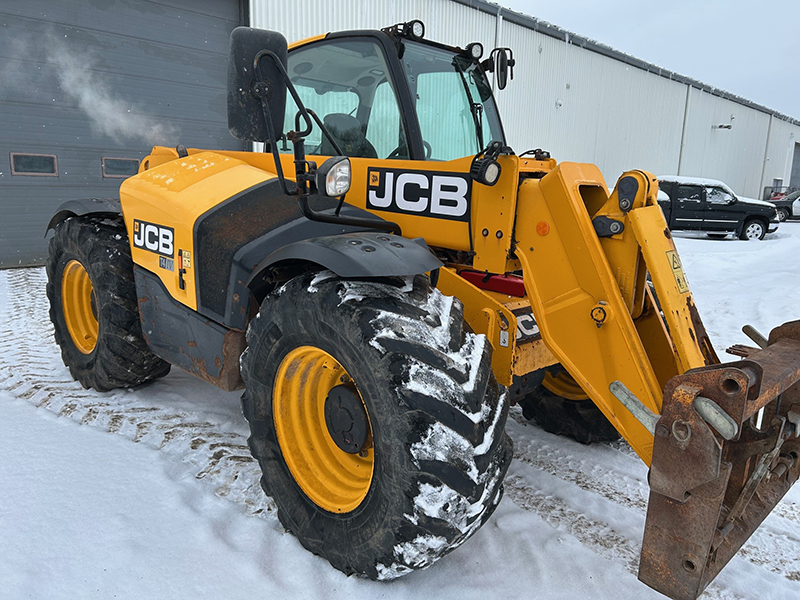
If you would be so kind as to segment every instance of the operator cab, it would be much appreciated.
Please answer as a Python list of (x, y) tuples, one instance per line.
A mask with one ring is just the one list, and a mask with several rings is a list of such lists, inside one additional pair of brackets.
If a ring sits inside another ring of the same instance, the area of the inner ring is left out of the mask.
[[(494, 67), (494, 54), (481, 64), (482, 46), (472, 43), (465, 50), (431, 42), (413, 34), (425, 30), (420, 21), (414, 21), (410, 26), (397, 25), (380, 31), (357, 31), (329, 34), (324, 38), (296, 45), (289, 51), (287, 73), (305, 107), (316, 113), (344, 155), (353, 158), (424, 160), (446, 161), (478, 154), (493, 140), (505, 144), (504, 133), (485, 69)], [(332, 142), (315, 122), (305, 141), (305, 150), (308, 155), (337, 156)], [(297, 105), (288, 94), (283, 132), (296, 130)], [(282, 153), (292, 152), (291, 145), (284, 135), (278, 147)]]

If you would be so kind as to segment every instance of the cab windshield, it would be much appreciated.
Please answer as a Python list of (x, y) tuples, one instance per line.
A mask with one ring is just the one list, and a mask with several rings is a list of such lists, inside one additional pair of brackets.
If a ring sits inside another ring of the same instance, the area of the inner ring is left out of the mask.
[(427, 159), (436, 160), (450, 160), (476, 154), (483, 149), (492, 141), (504, 141), (497, 109), (489, 86), (477, 64), (468, 58), (425, 44), (404, 40), (403, 66), (414, 102)]
[[(289, 52), (287, 70), (295, 88), (304, 105), (319, 116), (331, 137), (326, 136), (315, 123), (306, 140), (306, 154), (330, 156), (337, 153), (330, 137), (345, 156), (384, 159), (410, 159), (407, 125), (409, 119), (403, 113), (387, 59), (379, 43), (368, 37), (324, 40)], [(430, 45), (404, 40), (401, 60), (419, 123), (425, 159), (446, 161), (476, 154), (494, 140), (503, 141), (502, 131), (491, 91), (479, 68), (472, 60)], [(294, 130), (298, 107), (288, 95), (284, 131)], [(281, 152), (291, 152), (285, 139), (279, 146)]]

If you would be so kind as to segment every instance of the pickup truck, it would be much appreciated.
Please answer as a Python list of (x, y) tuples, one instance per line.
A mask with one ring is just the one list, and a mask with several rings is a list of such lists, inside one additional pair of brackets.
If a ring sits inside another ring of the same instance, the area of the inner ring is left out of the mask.
[(720, 181), (708, 179), (678, 176), (660, 176), (658, 201), (671, 230), (694, 230), (707, 232), (709, 237), (722, 238), (729, 233), (734, 233), (742, 240), (763, 239), (766, 233), (773, 233), (777, 228), (779, 223), (775, 204), (764, 201), (736, 196), (728, 186)]
[(789, 219), (795, 219), (800, 218), (800, 190), (795, 190), (785, 194), (774, 195), (769, 198), (769, 202), (774, 203), (777, 208), (779, 221), (783, 222)]

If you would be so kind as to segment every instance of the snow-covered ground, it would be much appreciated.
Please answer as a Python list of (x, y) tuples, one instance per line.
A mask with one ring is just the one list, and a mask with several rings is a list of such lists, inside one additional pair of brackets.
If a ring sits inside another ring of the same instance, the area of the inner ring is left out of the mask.
[[(227, 394), (176, 370), (164, 379), (137, 390), (102, 394), (84, 390), (70, 378), (53, 343), (42, 268), (0, 272), (0, 598), (193, 598), (497, 598), (662, 598), (635, 579), (647, 500), (646, 468), (624, 443), (584, 446), (543, 432), (514, 409), (507, 428), (515, 443), (515, 459), (507, 476), (505, 497), (492, 519), (470, 541), (432, 567), (387, 584), (348, 578), (308, 552), (278, 524), (271, 501), (258, 488), (258, 470), (246, 447), (247, 427), (240, 413), (238, 393)], [(699, 308), (719, 352), (732, 343), (748, 343), (739, 328), (749, 322), (764, 333), (784, 321), (800, 318), (800, 223), (786, 223), (762, 242), (718, 241), (691, 234), (676, 234), (678, 247)], [(800, 489), (795, 487), (705, 594), (706, 598), (800, 598)]]

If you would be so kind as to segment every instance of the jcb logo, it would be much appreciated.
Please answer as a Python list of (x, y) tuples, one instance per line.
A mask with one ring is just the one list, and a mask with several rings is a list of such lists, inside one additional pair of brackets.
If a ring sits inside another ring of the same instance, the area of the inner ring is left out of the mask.
[(454, 173), (419, 171), (407, 171), (383, 169), (370, 169), (368, 173), (367, 208), (452, 220), (467, 221), (469, 217), (471, 190), (471, 179), (465, 175)]
[(133, 246), (139, 248), (147, 250), (164, 256), (173, 257), (174, 251), (174, 229), (172, 228), (146, 222), (138, 220), (134, 220), (134, 229)]
[(517, 322), (516, 341), (518, 346), (527, 342), (530, 342), (541, 338), (539, 328), (534, 318), (530, 307), (524, 307), (512, 311), (516, 317)]

